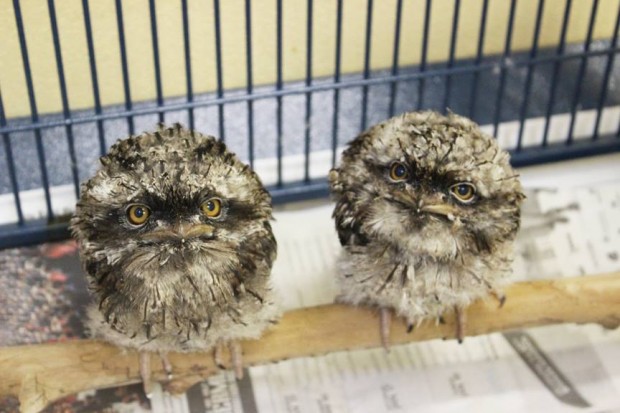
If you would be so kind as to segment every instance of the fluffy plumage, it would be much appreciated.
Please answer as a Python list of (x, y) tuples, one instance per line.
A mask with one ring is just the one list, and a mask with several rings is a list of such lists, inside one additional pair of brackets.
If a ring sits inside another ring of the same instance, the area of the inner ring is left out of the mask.
[(91, 334), (118, 345), (153, 352), (209, 350), (217, 344), (242, 339), (259, 337), (262, 331), (279, 317), (269, 276), (276, 253), (276, 242), (270, 226), (272, 215), (271, 198), (254, 172), (214, 138), (184, 129), (178, 125), (118, 141), (101, 160), (102, 166), (84, 186), (71, 227), (79, 245), (82, 262), (90, 283), (95, 302), (89, 312)]
[[(476, 124), (465, 118), (452, 114), (446, 117), (433, 112), (420, 112), (394, 117), (371, 128), (353, 140), (343, 154), (340, 167), (329, 172), (330, 185), (336, 204), (333, 215), (343, 249), (338, 279), (341, 291), (340, 301), (394, 310), (396, 314), (405, 318), (411, 327), (426, 319), (439, 319), (448, 310), (456, 309), (459, 314), (459, 339), (463, 336), (462, 309), (475, 300), (492, 292), (499, 296), (502, 283), (510, 273), (513, 241), (519, 227), (520, 205), (523, 196), (518, 178), (509, 163), (509, 155), (498, 147), (495, 139), (481, 132)], [(386, 345), (388, 317), (382, 311), (382, 337)]]

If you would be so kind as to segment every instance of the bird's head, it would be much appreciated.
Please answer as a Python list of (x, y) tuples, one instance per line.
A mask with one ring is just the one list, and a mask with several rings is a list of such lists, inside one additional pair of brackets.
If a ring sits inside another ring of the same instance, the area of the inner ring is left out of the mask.
[(270, 197), (257, 176), (221, 143), (212, 138), (176, 126), (118, 141), (101, 160), (102, 166), (95, 176), (84, 184), (72, 225), (73, 233), (79, 242), (85, 269), (100, 284), (110, 289), (129, 284), (142, 287), (187, 285), (186, 279), (202, 288), (218, 282), (218, 278), (234, 279), (252, 272), (261, 261), (270, 267), (275, 254), (275, 243), (269, 224), (272, 211)]
[(441, 259), (452, 259), (464, 252), (488, 253), (504, 241), (513, 239), (519, 226), (519, 207), (523, 197), (518, 177), (509, 164), (509, 155), (500, 149), (493, 138), (482, 133), (474, 123), (465, 118), (454, 115), (444, 116), (431, 112), (405, 114), (374, 126), (354, 140), (344, 154), (341, 166), (330, 173), (330, 183), (338, 204), (334, 213), (343, 243), (356, 239), (355, 243), (377, 240), (389, 244), (405, 254), (426, 255)]

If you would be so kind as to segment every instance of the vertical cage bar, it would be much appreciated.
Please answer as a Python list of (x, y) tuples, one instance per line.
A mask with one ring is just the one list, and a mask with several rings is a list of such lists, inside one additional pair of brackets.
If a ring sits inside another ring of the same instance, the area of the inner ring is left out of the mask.
[[(50, 17), (54, 46), (57, 71), (60, 86), (61, 98), (63, 109), (63, 116), (65, 120), (70, 120), (71, 117), (67, 93), (67, 89), (62, 56), (54, 0), (48, 0), (48, 9)], [(73, 132), (72, 126), (68, 124), (65, 127), (71, 165), (70, 166), (72, 174), (74, 189), (77, 198), (79, 199), (80, 188)]]
[[(429, 36), (430, 23), (432, 0), (427, 0), (426, 2), (423, 35), (420, 66), (419, 70), (421, 74), (426, 71), (428, 50)], [(425, 78), (423, 77), (419, 79), (418, 95), (417, 110), (421, 109), (423, 105), (424, 94), (425, 84)]]
[[(570, 145), (574, 138), (574, 129), (575, 125), (577, 108), (581, 97), (582, 83), (585, 73), (587, 61), (587, 56), (582, 56), (580, 60), (574, 93), (571, 105), (571, 115), (568, 134), (566, 144)], [(584, 48), (584, 53), (588, 53), (590, 50), (593, 33), (599, 2), (599, 0), (593, 0), (587, 33)]]
[[(252, 46), (252, 31), (251, 27), (252, 23), (251, 16), (251, 0), (245, 0), (246, 46), (246, 91), (249, 96), (253, 93), (253, 77)], [(247, 102), (248, 143), (249, 162), (252, 169), (254, 166), (254, 115), (253, 102), (250, 98)]]
[(597, 112), (593, 132), (593, 136), (592, 140), (597, 140), (599, 137), (599, 132), (602, 114), (604, 109), (604, 105), (607, 97), (607, 92), (610, 85), (610, 78), (616, 55), (614, 51), (618, 45), (618, 32), (620, 28), (620, 5), (618, 11), (618, 12), (614, 28), (612, 40), (609, 50), (607, 61), (601, 86), (601, 90), (597, 107)]
[(470, 96), (469, 117), (473, 119), (474, 117), (477, 100), (477, 94), (480, 72), (479, 67), (482, 61), (484, 45), (484, 41), (486, 32), (486, 24), (488, 12), (488, 6), (489, 0), (484, 0), (481, 14), (478, 40), (476, 57), (474, 62), (474, 66), (479, 68), (473, 72), (473, 77), (471, 85)]
[[(277, 67), (276, 90), (282, 90), (282, 0), (277, 0), (276, 7), (276, 40)], [(277, 96), (276, 120), (277, 124), (277, 185), (282, 187), (282, 169), (283, 147), (282, 124), (282, 96)]]
[[(364, 66), (363, 78), (368, 79), (370, 75), (371, 40), (372, 28), (373, 0), (367, 0), (367, 15), (366, 26), (365, 43)], [(362, 88), (362, 105), (361, 124), (360, 131), (366, 130), (367, 118), (368, 90), (368, 86), (364, 85)]]
[[(214, 0), (215, 36), (216, 60), (217, 82), (217, 96), (220, 100), (223, 96), (223, 83), (222, 60), (221, 35), (220, 0)], [(225, 141), (224, 109), (222, 104), (218, 104), (219, 137), (221, 141)]]
[[(157, 107), (162, 109), (163, 103), (163, 96), (161, 74), (160, 58), (157, 23), (155, 0), (149, 0), (149, 7), (151, 26), (151, 33), (154, 64), (155, 76)], [(162, 110), (158, 112), (158, 118), (160, 123), (164, 123), (164, 111)]]
[[(122, 2), (121, 0), (116, 0), (116, 7), (117, 23), (119, 38), (119, 42), (121, 58), (121, 63), (123, 79), (123, 84), (125, 100), (125, 109), (130, 113), (133, 105), (132, 102), (129, 77), (126, 46), (123, 17)], [(127, 121), (130, 135), (133, 135), (135, 130), (134, 125), (133, 115), (127, 115)]]
[(494, 120), (494, 129), (493, 135), (497, 137), (499, 126), (501, 119), (501, 112), (505, 87), (507, 70), (510, 70), (506, 67), (507, 63), (507, 60), (511, 53), (511, 46), (514, 23), (514, 18), (516, 6), (516, 0), (511, 0), (511, 3), (509, 15), (508, 26), (506, 36), (504, 51), (502, 58), (502, 65), (500, 70), (500, 74), (498, 90), (496, 97)]
[[(184, 52), (185, 65), (186, 83), (186, 98), (188, 103), (192, 103), (194, 101), (192, 80), (191, 55), (191, 51), (189, 27), (188, 5), (187, 0), (182, 0), (182, 18), (183, 30)], [(188, 120), (190, 129), (194, 129), (194, 110), (191, 106), (188, 110)]]
[(539, 42), (541, 26), (544, 9), (545, 0), (539, 0), (537, 10), (535, 26), (533, 35), (532, 46), (530, 50), (525, 83), (524, 96), (520, 109), (519, 124), (519, 129), (516, 150), (518, 151), (522, 150), (523, 142), (524, 129), (531, 90), (533, 74), (535, 67), (532, 62), (536, 57), (538, 53)]
[[(398, 0), (396, 7), (395, 30), (393, 49), (393, 57), (391, 73), (392, 76), (397, 76), (399, 72), (399, 56), (400, 38), (402, 18), (402, 0)], [(391, 85), (389, 106), (388, 111), (389, 117), (394, 116), (395, 108), (395, 100), (397, 92), (397, 82), (392, 80)]]
[[(450, 69), (454, 66), (458, 29), (459, 16), (460, 8), (460, 0), (456, 0), (455, 2), (452, 26), (450, 48), (449, 54), (449, 58), (447, 64), (447, 68)], [(449, 106), (451, 91), (452, 76), (449, 72), (446, 77), (446, 85), (443, 103), (442, 107), (442, 111), (446, 111)]]
[[(38, 123), (38, 113), (28, 52), (19, 0), (14, 0), (13, 3), (15, 18), (17, 27), (23, 66), (26, 83), (31, 114), (31, 122), (34, 124)], [(54, 216), (51, 203), (50, 189), (45, 155), (40, 128), (38, 127), (34, 129), (36, 147), (38, 159), (40, 166), (41, 176), (45, 198), (48, 220), (52, 220)]]
[[(555, 61), (553, 67), (553, 72), (551, 80), (551, 86), (546, 115), (542, 146), (545, 147), (548, 145), (548, 138), (551, 118), (555, 101), (555, 97), (559, 75), (560, 63), (559, 61)], [(560, 56), (564, 53), (569, 20), (572, 0), (566, 0), (563, 21), (561, 30), (560, 41), (555, 55)]]
[[(336, 27), (335, 63), (334, 74), (334, 83), (339, 83), (341, 74), (341, 57), (342, 35), (342, 22), (343, 0), (338, 0), (337, 6)], [(335, 89), (333, 96), (333, 109), (332, 132), (332, 167), (335, 167), (336, 161), (338, 141), (339, 123), (339, 114), (340, 110), (339, 99), (339, 95), (340, 89)]]
[[(19, 187), (16, 176), (15, 166), (9, 133), (3, 133), (2, 135), (4, 148), (6, 155), (8, 169), (8, 173), (11, 185), (19, 225), (23, 225), (24, 221), (23, 213), (21, 205), (21, 201), (19, 195)], [(0, 92), (0, 127), (4, 128), (6, 125), (6, 119), (4, 111), (2, 96)]]
[[(101, 115), (102, 111), (100, 97), (94, 45), (88, 0), (82, 0), (83, 13), (85, 28), (89, 59), (89, 64), (91, 75), (91, 80), (93, 91), (93, 97), (95, 113), (97, 115)], [(97, 126), (100, 154), (102, 156), (106, 153), (106, 147), (104, 133), (103, 122), (99, 120), (96, 122)]]
[[(312, 103), (312, 95), (310, 91), (305, 94), (305, 121), (304, 164), (304, 182), (310, 182), (310, 159), (311, 137), (311, 125)], [(307, 0), (307, 11), (306, 56), (306, 76), (305, 83), (306, 87), (310, 87), (312, 83), (312, 48), (313, 44), (312, 40), (313, 30), (313, 0)]]

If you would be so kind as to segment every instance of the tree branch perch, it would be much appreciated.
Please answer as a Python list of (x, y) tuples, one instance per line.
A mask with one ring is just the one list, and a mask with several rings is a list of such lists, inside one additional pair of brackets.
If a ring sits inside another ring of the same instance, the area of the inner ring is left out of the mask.
[[(64, 396), (92, 388), (100, 388), (139, 381), (138, 354), (133, 351), (126, 351), (102, 342), (90, 340), (78, 340), (68, 342), (0, 348), (0, 399), (11, 395), (19, 397), (23, 413), (38, 411), (52, 401)], [(620, 273), (603, 275), (516, 283), (506, 289), (507, 302), (501, 309), (492, 297), (474, 303), (466, 310), (468, 321), (466, 335), (472, 336), (507, 330), (561, 323), (598, 323), (608, 328), (617, 328), (620, 324)], [(245, 366), (261, 364), (297, 357), (324, 354), (336, 351), (377, 347), (381, 346), (377, 313), (370, 310), (335, 304), (297, 310), (286, 313), (279, 324), (275, 326), (260, 339), (242, 343)], [(175, 376), (167, 388), (174, 392), (180, 392), (218, 371), (210, 353), (175, 354), (169, 355)], [(390, 343), (394, 345), (438, 338), (455, 338), (454, 314), (447, 314), (445, 324), (425, 323), (408, 335), (403, 320), (394, 320), (391, 330)], [(153, 363), (155, 380), (165, 381), (167, 376), (158, 363)]]

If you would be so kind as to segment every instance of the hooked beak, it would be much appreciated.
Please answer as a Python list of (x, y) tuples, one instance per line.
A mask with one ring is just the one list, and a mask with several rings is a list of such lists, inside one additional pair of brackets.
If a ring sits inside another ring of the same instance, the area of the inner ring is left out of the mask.
[(162, 241), (179, 240), (182, 242), (196, 238), (212, 238), (214, 234), (214, 227), (207, 224), (187, 225), (181, 224), (173, 227), (174, 228), (165, 227), (160, 229), (156, 229), (149, 233), (143, 235), (143, 240)]
[(448, 204), (437, 204), (433, 205), (425, 205), (420, 208), (420, 211), (431, 213), (448, 217), (453, 216), (456, 211), (454, 207)]

